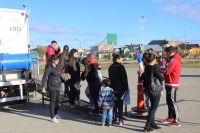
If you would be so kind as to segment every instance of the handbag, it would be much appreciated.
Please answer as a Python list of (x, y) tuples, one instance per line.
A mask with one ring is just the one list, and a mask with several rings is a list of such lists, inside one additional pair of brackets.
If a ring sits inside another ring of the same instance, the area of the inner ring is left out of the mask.
[(130, 97), (130, 90), (129, 89), (125, 91), (124, 94), (121, 99), (123, 100), (123, 104), (126, 105), (130, 105), (130, 100), (131, 102)]
[(66, 82), (69, 78), (68, 74), (66, 73), (61, 73), (61, 77), (64, 82)]
[(155, 77), (153, 75), (153, 68), (151, 71), (151, 83), (150, 90), (149, 90), (151, 95), (155, 96), (160, 95), (162, 90), (163, 90), (163, 87), (159, 80)]

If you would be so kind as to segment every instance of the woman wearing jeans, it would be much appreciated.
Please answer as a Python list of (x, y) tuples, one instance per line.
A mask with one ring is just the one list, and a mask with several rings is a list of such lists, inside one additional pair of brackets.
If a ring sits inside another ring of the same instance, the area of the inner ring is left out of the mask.
[(151, 85), (152, 79), (151, 74), (153, 74), (152, 76), (158, 79), (162, 85), (163, 80), (164, 82), (164, 78), (161, 74), (160, 66), (156, 64), (156, 55), (152, 53), (146, 53), (148, 54), (144, 54), (143, 59), (146, 64), (145, 67), (144, 74), (143, 72), (139, 80), (143, 82), (143, 86), (145, 90), (145, 93), (149, 96), (151, 104), (150, 110), (149, 110), (146, 124), (144, 128), (145, 133), (146, 132), (149, 132), (153, 130), (154, 129), (160, 129), (160, 128), (155, 122), (155, 115), (157, 108), (159, 104), (161, 93), (156, 94), (156, 95), (151, 92), (150, 90), (152, 90)]
[(59, 57), (56, 55), (52, 55), (50, 58), (50, 63), (46, 66), (45, 71), (42, 80), (43, 93), (44, 92), (46, 87), (49, 92), (50, 98), (50, 109), (51, 121), (56, 122), (60, 122), (57, 120), (61, 117), (58, 114), (59, 107), (59, 103), (60, 87), (61, 83), (60, 68), (58, 67), (59, 61)]

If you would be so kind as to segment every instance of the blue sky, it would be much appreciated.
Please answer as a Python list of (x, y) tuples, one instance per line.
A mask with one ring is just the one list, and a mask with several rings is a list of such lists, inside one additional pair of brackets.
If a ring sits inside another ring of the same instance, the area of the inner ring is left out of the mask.
[(32, 46), (40, 44), (49, 44), (52, 40), (56, 40), (60, 46), (67, 44), (75, 48), (79, 47), (80, 41), (83, 49), (88, 47), (99, 43), (105, 38), (107, 33), (116, 33), (118, 36), (118, 46), (129, 43), (141, 43), (141, 39), (139, 18), (145, 15), (144, 32), (144, 40), (145, 44), (155, 39), (185, 40), (185, 32), (187, 41), (194, 43), (200, 43), (200, 0), (0, 0), (0, 8), (6, 8), (23, 9), (21, 5), (25, 4), (28, 9), (30, 9), (29, 19), (30, 25), (30, 42)]

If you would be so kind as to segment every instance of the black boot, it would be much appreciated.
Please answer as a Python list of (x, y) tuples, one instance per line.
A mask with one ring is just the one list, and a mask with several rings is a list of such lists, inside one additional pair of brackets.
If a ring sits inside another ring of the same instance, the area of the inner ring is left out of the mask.
[(144, 132), (149, 132), (155, 130), (150, 126), (152, 125), (145, 125), (144, 130)]
[(157, 125), (157, 124), (153, 124), (150, 126), (154, 129), (160, 129), (162, 128)]

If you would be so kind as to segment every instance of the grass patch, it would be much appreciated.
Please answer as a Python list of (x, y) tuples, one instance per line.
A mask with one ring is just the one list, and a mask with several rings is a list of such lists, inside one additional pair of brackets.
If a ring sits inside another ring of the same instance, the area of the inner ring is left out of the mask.
[(200, 61), (185, 61), (182, 63), (182, 67), (185, 68), (200, 68)]
[[(193, 62), (189, 61), (185, 61), (182, 63), (182, 67), (185, 68), (200, 68), (200, 61), (191, 61)], [(124, 63), (125, 68), (138, 67), (138, 63), (134, 62), (130, 63)], [(105, 70), (109, 68), (109, 66), (113, 63), (103, 63), (101, 64), (102, 70)], [(43, 74), (45, 67), (44, 63), (43, 65), (42, 63), (40, 66), (40, 74)], [(85, 70), (83, 69), (85, 68), (81, 65), (83, 64), (79, 65), (81, 66), (81, 71)]]

